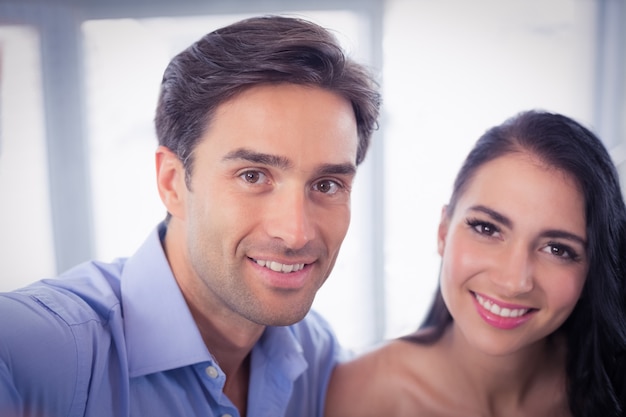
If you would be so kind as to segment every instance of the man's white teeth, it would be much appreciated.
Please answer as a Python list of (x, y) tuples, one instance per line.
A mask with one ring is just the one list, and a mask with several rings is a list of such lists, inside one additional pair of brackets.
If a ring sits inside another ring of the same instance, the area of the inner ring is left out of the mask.
[(486, 299), (478, 294), (474, 294), (480, 305), (487, 310), (496, 315), (507, 318), (512, 317), (519, 317), (525, 314), (530, 309), (510, 309), (505, 307), (501, 307), (491, 301)]
[(303, 269), (305, 264), (301, 263), (302, 264), (283, 264), (273, 261), (255, 260), (258, 265), (262, 266), (277, 272), (281, 272), (286, 273), (295, 272), (299, 271)]

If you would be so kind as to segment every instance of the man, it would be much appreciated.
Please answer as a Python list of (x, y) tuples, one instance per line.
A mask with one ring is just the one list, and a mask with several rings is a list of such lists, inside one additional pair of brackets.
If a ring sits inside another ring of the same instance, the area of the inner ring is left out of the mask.
[(327, 382), (340, 351), (328, 324), (309, 310), (317, 291), (331, 271), (350, 220), (350, 192), (357, 165), (363, 161), (379, 112), (379, 96), (374, 82), (363, 67), (346, 58), (331, 34), (316, 25), (299, 19), (275, 16), (247, 19), (209, 34), (174, 58), (164, 73), (155, 120), (159, 146), (156, 152), (157, 186), (168, 215), (133, 257), (108, 264), (95, 262), (80, 265), (58, 277), (0, 296), (0, 416), (318, 416), (322, 414)]

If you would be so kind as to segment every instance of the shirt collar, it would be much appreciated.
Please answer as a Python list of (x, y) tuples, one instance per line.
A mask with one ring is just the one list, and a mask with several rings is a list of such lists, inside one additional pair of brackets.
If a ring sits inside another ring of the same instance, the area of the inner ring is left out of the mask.
[(290, 327), (278, 327), (268, 326), (265, 330), (260, 340), (255, 346), (253, 350), (253, 368), (256, 361), (267, 361), (271, 367), (277, 370), (276, 374), (283, 375), (289, 381), (293, 381), (307, 369), (307, 363), (303, 355), (303, 348), (297, 338), (292, 331)]
[(126, 262), (121, 279), (121, 286), (126, 346), (127, 350), (130, 376), (135, 377), (185, 366), (200, 362), (213, 361), (207, 349), (174, 277), (162, 247), (160, 237), (165, 231), (165, 226), (162, 222), (150, 235), (136, 253)]

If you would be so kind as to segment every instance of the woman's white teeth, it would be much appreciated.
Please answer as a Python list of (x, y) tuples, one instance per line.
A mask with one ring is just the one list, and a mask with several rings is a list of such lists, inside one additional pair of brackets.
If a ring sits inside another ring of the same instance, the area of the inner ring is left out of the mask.
[(530, 310), (523, 308), (521, 309), (512, 309), (504, 307), (501, 307), (491, 301), (486, 299), (478, 294), (474, 294), (477, 300), (482, 307), (489, 311), (493, 314), (506, 318), (511, 317), (520, 317)]
[(305, 264), (301, 263), (302, 264), (284, 264), (273, 261), (255, 260), (258, 265), (262, 266), (277, 272), (281, 272), (286, 273), (295, 272), (299, 271), (303, 269)]

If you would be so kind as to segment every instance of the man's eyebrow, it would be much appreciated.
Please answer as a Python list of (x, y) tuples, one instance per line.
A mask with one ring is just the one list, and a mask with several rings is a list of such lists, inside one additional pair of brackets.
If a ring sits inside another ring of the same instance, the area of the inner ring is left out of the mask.
[[(286, 157), (258, 152), (244, 148), (240, 148), (226, 154), (222, 159), (223, 161), (238, 160), (243, 160), (264, 165), (272, 166), (282, 169), (288, 169), (294, 166), (292, 162)], [(356, 175), (356, 166), (351, 163), (340, 163), (338, 164), (322, 164), (316, 171), (321, 175)]]
[(321, 165), (318, 171), (320, 175), (356, 175), (356, 165), (349, 163), (344, 163), (342, 164), (325, 164)]
[(285, 169), (292, 167), (292, 163), (287, 158), (280, 156), (262, 153), (243, 148), (239, 148), (226, 154), (222, 159), (223, 161), (236, 160), (243, 160), (264, 165), (273, 166), (278, 168)]

